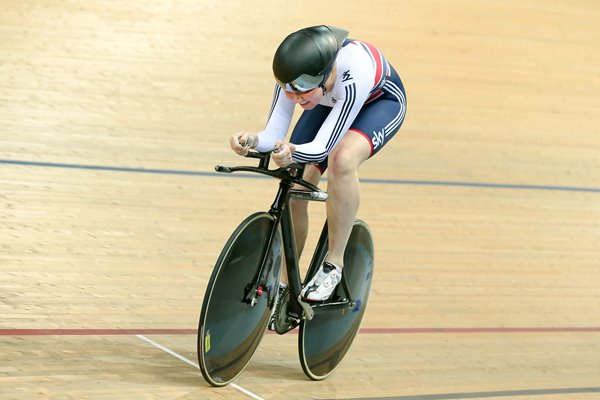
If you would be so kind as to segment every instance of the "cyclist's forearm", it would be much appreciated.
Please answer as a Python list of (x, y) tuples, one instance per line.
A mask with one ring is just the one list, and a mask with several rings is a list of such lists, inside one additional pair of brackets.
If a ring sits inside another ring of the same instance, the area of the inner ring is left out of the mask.
[(276, 85), (271, 109), (265, 129), (258, 133), (259, 141), (256, 150), (263, 152), (270, 151), (274, 148), (276, 141), (283, 139), (287, 133), (292, 120), (294, 109), (294, 103), (285, 97), (280, 86)]

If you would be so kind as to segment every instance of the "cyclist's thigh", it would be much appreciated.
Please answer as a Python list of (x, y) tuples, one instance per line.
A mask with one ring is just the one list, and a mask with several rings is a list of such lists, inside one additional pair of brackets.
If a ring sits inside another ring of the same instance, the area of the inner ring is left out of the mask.
[[(296, 144), (304, 144), (313, 141), (319, 130), (332, 109), (333, 108), (318, 105), (313, 109), (304, 111), (295, 126), (290, 139), (290, 142)], [(318, 165), (320, 173), (323, 174), (327, 167), (327, 158)]]
[(400, 128), (404, 119), (406, 107), (405, 102), (399, 101), (399, 99), (391, 94), (387, 94), (386, 96), (364, 106), (351, 126), (350, 130), (357, 132), (366, 138), (371, 147), (371, 157), (375, 154), (388, 142), (389, 142)]
[(331, 111), (331, 107), (326, 107), (318, 104), (316, 107), (310, 110), (305, 110), (301, 115), (293, 130), (290, 140), (291, 143), (298, 144), (303, 144), (311, 142), (314, 139), (320, 128)]

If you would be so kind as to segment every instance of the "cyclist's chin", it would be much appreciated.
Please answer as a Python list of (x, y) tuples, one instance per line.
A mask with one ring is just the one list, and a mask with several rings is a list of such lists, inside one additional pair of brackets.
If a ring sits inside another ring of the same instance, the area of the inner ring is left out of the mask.
[(316, 107), (316, 103), (309, 102), (303, 103), (299, 103), (301, 107), (305, 110), (310, 110)]

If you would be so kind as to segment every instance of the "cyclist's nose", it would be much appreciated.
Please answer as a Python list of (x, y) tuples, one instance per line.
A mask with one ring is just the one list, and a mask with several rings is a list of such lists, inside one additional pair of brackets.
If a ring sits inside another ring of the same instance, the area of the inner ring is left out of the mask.
[(296, 103), (300, 103), (304, 101), (304, 93), (299, 93), (285, 92), (286, 96), (294, 102)]

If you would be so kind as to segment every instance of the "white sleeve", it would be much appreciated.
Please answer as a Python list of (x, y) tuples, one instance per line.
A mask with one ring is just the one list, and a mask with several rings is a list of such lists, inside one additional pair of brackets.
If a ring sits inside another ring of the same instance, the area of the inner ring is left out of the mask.
[(335, 94), (336, 102), (332, 110), (320, 128), (313, 141), (305, 144), (296, 145), (296, 150), (293, 156), (294, 161), (302, 163), (316, 163), (324, 160), (342, 138), (348, 130), (369, 96), (369, 93), (372, 87), (372, 78), (366, 79), (357, 76), (353, 76), (350, 70), (342, 70), (338, 73), (343, 74), (348, 74), (347, 77), (340, 77), (336, 84), (341, 86), (338, 90), (336, 87)]
[(273, 100), (267, 124), (263, 131), (257, 133), (259, 140), (256, 150), (260, 152), (267, 152), (273, 150), (274, 147), (277, 140), (282, 140), (286, 135), (292, 120), (295, 103), (286, 97), (280, 85), (276, 84), (275, 86)]

